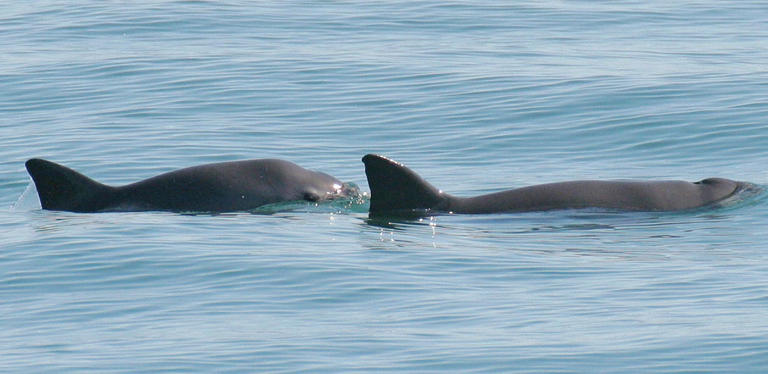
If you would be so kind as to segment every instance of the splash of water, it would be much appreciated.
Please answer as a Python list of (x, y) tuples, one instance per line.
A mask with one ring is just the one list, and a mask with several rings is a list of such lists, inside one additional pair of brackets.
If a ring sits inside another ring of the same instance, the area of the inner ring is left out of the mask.
[(10, 212), (25, 211), (37, 209), (41, 209), (41, 204), (40, 204), (34, 183), (30, 181), (25, 189), (16, 201), (16, 202), (11, 205), (9, 209)]

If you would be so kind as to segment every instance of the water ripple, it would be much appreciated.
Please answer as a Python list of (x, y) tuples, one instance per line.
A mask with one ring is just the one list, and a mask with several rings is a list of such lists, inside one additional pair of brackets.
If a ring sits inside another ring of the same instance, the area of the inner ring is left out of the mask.
[(0, 140), (0, 240), (0, 341), (6, 354), (0, 368), (18, 372), (96, 371), (100, 372), (215, 371), (319, 372), (368, 371), (563, 372), (759, 372), (768, 365), (766, 346), (765, 192), (757, 192), (723, 208), (671, 214), (577, 211), (469, 216), (439, 216), (412, 222), (368, 219), (364, 201), (315, 207), (304, 204), (269, 212), (190, 216), (164, 213), (82, 214), (43, 211), (25, 192), (32, 185), (22, 163), (30, 157), (49, 157), (108, 184), (129, 183), (181, 167), (210, 162), (269, 157), (284, 158), (368, 189), (360, 156), (374, 151), (400, 160), (451, 194), (470, 195), (537, 183), (586, 178), (698, 179), (716, 175), (768, 185), (765, 163), (768, 147), (765, 6), (756, 2), (551, 2), (504, 4), (489, 2), (383, 1), (247, 3), (179, 0), (175, 1), (28, 3), (9, 4), (0, 16)]

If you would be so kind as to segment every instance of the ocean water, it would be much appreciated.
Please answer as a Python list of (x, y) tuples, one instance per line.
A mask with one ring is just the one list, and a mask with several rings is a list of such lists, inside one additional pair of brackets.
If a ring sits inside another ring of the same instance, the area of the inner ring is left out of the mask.
[(193, 215), (157, 212), (84, 214), (41, 210), (23, 161), (36, 156), (60, 162), (105, 183), (120, 185), (193, 164), (254, 158), (283, 158), (369, 189), (360, 157), (377, 152), (403, 162), (446, 192), (466, 196), (540, 183), (578, 179), (699, 179), (716, 175), (768, 186), (768, 7), (757, 1), (545, 1), (507, 4), (485, 1), (408, 1), (262, 1), (46, 1), (7, 3), (0, 10), (0, 372), (542, 372), (579, 373), (762, 372), (768, 363), (768, 197), (759, 191), (725, 207), (675, 213), (630, 213), (578, 210), (519, 214), (443, 215), (416, 220), (369, 220), (366, 201), (347, 205), (291, 203), (272, 212)]

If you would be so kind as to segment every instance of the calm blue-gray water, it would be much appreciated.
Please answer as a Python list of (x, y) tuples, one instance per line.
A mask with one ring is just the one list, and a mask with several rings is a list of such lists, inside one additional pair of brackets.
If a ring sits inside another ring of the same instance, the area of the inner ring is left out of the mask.
[(579, 373), (760, 372), (768, 366), (768, 200), (762, 191), (723, 207), (675, 213), (631, 213), (579, 210), (519, 214), (447, 215), (408, 221), (368, 220), (366, 200), (344, 204), (289, 204), (271, 212), (194, 215), (157, 212), (85, 214), (42, 211), (23, 162), (35, 156), (57, 161), (107, 184), (122, 185), (178, 168), (212, 162), (257, 158), (282, 158), (369, 189), (360, 157), (378, 152), (404, 163), (446, 192), (467, 196), (539, 183), (578, 179), (700, 179), (714, 175), (768, 186), (768, 7), (760, 1), (543, 1), (505, 5), (487, 0), (459, 1), (250, 1), (38, 1), (0, 5), (0, 346), (0, 372), (540, 372)]

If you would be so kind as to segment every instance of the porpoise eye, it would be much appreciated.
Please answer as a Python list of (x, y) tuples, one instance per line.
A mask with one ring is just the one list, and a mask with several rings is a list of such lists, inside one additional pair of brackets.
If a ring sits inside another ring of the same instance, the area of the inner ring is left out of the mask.
[(304, 192), (303, 197), (303, 199), (307, 201), (316, 202), (320, 200), (320, 198), (316, 193), (310, 192)]
[(707, 178), (700, 181), (693, 183), (696, 184), (703, 184), (707, 185), (716, 183), (717, 179), (715, 178)]

